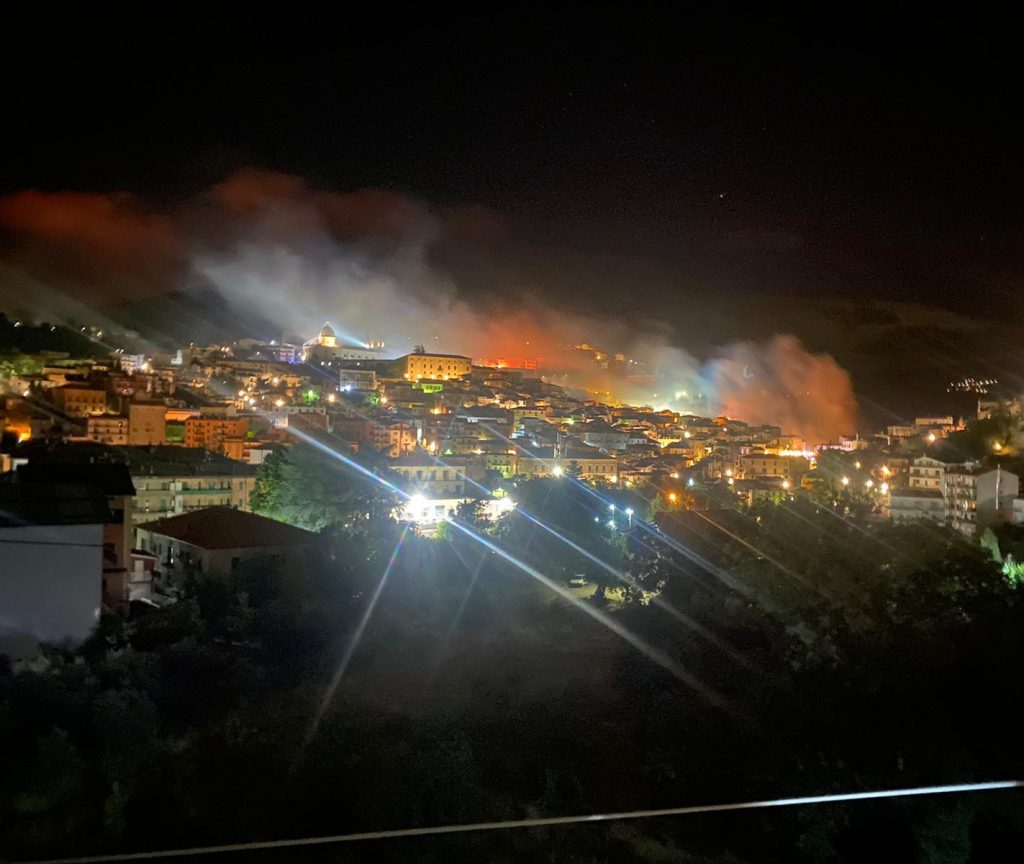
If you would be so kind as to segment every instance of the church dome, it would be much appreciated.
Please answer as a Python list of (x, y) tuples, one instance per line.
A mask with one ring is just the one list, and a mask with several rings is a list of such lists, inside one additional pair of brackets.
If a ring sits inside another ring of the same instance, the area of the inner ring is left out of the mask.
[(327, 321), (325, 323), (319, 334), (320, 339), (336, 339), (336, 333)]

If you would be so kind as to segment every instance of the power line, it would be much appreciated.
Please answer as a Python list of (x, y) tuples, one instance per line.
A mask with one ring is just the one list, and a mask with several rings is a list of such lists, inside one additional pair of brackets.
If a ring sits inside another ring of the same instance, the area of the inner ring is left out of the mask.
[(606, 813), (434, 826), (240, 843), (210, 846), (17, 862), (13, 864), (106, 864), (110, 862), (162, 859), (191, 856), (287, 848), (499, 830), (510, 830), (585, 823), (619, 821), (733, 811), (822, 804), (879, 799), (1004, 790), (1024, 787), (1024, 780), (1008, 780), (952, 785), (916, 787), (788, 798)]

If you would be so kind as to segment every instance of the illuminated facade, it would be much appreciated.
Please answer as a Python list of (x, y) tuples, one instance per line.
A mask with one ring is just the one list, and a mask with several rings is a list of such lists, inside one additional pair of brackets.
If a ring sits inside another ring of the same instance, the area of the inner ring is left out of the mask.
[(382, 359), (383, 343), (379, 342), (371, 342), (359, 345), (340, 343), (335, 330), (326, 321), (317, 336), (302, 345), (301, 358), (306, 362), (314, 362), (325, 363), (340, 360), (361, 360)]
[(1019, 476), (998, 466), (993, 469), (986, 469), (954, 467), (947, 470), (943, 478), (943, 490), (947, 517), (952, 527), (969, 536), (973, 536), (978, 530), (987, 526), (1010, 522), (1013, 518), (1013, 503), (1019, 492)]
[(185, 422), (185, 447), (202, 448), (215, 452), (224, 453), (224, 442), (229, 439), (243, 439), (248, 431), (249, 422), (247, 418), (190, 417)]
[(129, 443), (129, 419), (120, 415), (105, 415), (94, 415), (87, 418), (86, 425), (86, 437), (97, 442), (114, 445), (125, 445)]
[(466, 495), (465, 464), (446, 461), (442, 463), (421, 451), (401, 458), (391, 463), (388, 467), (403, 478), (406, 489), (411, 493), (419, 493), (428, 499), (440, 499), (461, 498)]
[(55, 388), (51, 391), (54, 404), (70, 416), (81, 417), (105, 413), (107, 409), (106, 391), (86, 385), (67, 384)]
[(413, 353), (400, 358), (396, 362), (403, 377), (408, 380), (426, 379), (445, 380), (464, 377), (470, 374), (472, 367), (472, 362), (470, 358), (462, 355), (452, 355), (425, 353)]
[(129, 405), (128, 439), (127, 443), (133, 445), (159, 445), (166, 443), (166, 430), (167, 406), (159, 402), (134, 402)]

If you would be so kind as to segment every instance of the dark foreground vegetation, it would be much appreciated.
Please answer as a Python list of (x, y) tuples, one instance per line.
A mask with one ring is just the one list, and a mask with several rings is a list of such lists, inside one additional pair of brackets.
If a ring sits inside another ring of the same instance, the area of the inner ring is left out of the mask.
[[(52, 649), (26, 670), (0, 667), (0, 856), (15, 859), (154, 849), (427, 825), (610, 811), (1023, 777), (1019, 706), (1024, 703), (1024, 595), (985, 549), (938, 527), (897, 528), (843, 515), (804, 498), (743, 512), (725, 506), (658, 514), (661, 529), (612, 530), (594, 517), (607, 506), (571, 479), (532, 482), (515, 490), (520, 508), (627, 575), (633, 584), (619, 594), (614, 576), (519, 512), (487, 529), (466, 512), (464, 525), (561, 584), (583, 572), (603, 590), (585, 602), (651, 646), (653, 659), (460, 529), (450, 525), (435, 539), (414, 536), (376, 513), (372, 490), (337, 472), (309, 493), (325, 525), (321, 547), (305, 574), (290, 582), (255, 565), (229, 576), (196, 577), (179, 603), (129, 620), (106, 616), (92, 639), (75, 653)], [(688, 862), (1024, 861), (1024, 792), (1008, 791), (488, 833), (238, 855), (229, 860), (452, 861)], [(397, 545), (397, 554), (376, 608), (336, 689), (330, 687)]]

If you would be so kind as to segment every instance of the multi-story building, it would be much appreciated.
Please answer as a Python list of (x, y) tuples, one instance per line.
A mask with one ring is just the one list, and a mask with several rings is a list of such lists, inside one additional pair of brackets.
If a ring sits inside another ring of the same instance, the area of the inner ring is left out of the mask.
[(140, 446), (159, 445), (166, 443), (167, 406), (162, 402), (134, 401), (128, 405), (128, 444)]
[(601, 420), (595, 420), (580, 428), (580, 436), (585, 444), (603, 451), (622, 451), (628, 448), (630, 436), (624, 431), (613, 427)]
[(943, 478), (947, 470), (954, 467), (955, 463), (947, 463), (929, 456), (922, 456), (914, 459), (909, 469), (909, 478), (908, 485), (911, 490), (925, 490), (942, 492), (943, 487)]
[(390, 463), (388, 467), (402, 477), (407, 491), (412, 494), (419, 493), (430, 499), (449, 499), (466, 497), (466, 465), (460, 461), (440, 460), (420, 450), (404, 456)]
[(185, 422), (185, 446), (202, 448), (218, 453), (224, 453), (224, 446), (227, 439), (244, 439), (248, 431), (249, 425), (248, 417), (209, 417), (201, 416), (188, 418)]
[(754, 452), (737, 457), (735, 470), (737, 478), (750, 479), (769, 477), (780, 477), (796, 483), (810, 470), (810, 463), (808, 459), (800, 456), (785, 456), (761, 452)]
[(395, 362), (402, 377), (408, 380), (414, 380), (422, 378), (444, 380), (468, 376), (472, 368), (472, 362), (470, 358), (465, 356), (428, 353), (413, 353), (399, 358)]
[(96, 626), (97, 613), (103, 603), (103, 533), (111, 515), (101, 490), (94, 484), (75, 485), (66, 480), (58, 483), (3, 482), (0, 486), (0, 546), (3, 550), (0, 571), (0, 596), (3, 600), (3, 613), (0, 617), (0, 653), (19, 659), (34, 656), (40, 642), (77, 644), (85, 640)]
[(1019, 492), (1019, 476), (998, 466), (992, 469), (953, 467), (946, 470), (943, 480), (943, 492), (948, 520), (953, 527), (965, 534), (970, 535), (987, 526), (1011, 522), (1013, 518), (1013, 503)]
[(54, 404), (68, 415), (74, 417), (86, 417), (90, 415), (107, 413), (107, 396), (104, 390), (87, 384), (69, 383), (50, 390)]
[(129, 441), (129, 421), (127, 417), (117, 414), (90, 415), (86, 421), (86, 437), (96, 442), (114, 445), (127, 445)]
[[(152, 448), (153, 454), (133, 454), (132, 474), (136, 492), (133, 515), (135, 524), (213, 506), (226, 506), (244, 510), (249, 510), (249, 499), (255, 484), (257, 467), (198, 449), (166, 446)], [(191, 458), (187, 454), (197, 454), (202, 458)]]
[(393, 459), (412, 452), (416, 445), (417, 439), (415, 428), (410, 424), (405, 422), (382, 419), (374, 423), (371, 436), (372, 447)]
[(615, 457), (601, 453), (598, 449), (582, 447), (562, 453), (557, 453), (555, 448), (539, 447), (516, 449), (514, 474), (528, 477), (570, 474), (585, 479), (595, 480), (600, 479), (612, 483), (617, 483), (619, 462)]
[(894, 489), (889, 495), (889, 515), (894, 523), (904, 523), (923, 520), (931, 521), (941, 524), (945, 522), (946, 516), (946, 507), (945, 500), (941, 492), (933, 489), (908, 488)]
[(157, 568), (163, 577), (173, 581), (175, 577), (197, 572), (227, 575), (236, 572), (244, 562), (264, 562), (273, 566), (278, 574), (300, 575), (307, 563), (306, 553), (316, 540), (316, 534), (282, 522), (227, 507), (214, 507), (147, 522), (136, 530), (139, 547), (155, 557)]
[(69, 464), (126, 469), (134, 489), (134, 497), (124, 505), (111, 505), (113, 510), (124, 510), (135, 524), (208, 506), (228, 506), (249, 510), (249, 499), (256, 480), (257, 466), (236, 461), (202, 449), (168, 445), (115, 447), (91, 442), (73, 443), (55, 446), (41, 442), (35, 446), (29, 441), (23, 454), (31, 466), (58, 464), (66, 476)]
[[(62, 486), (99, 490), (105, 501), (108, 515), (104, 520), (102, 535), (102, 595), (105, 602), (115, 607), (129, 601), (129, 588), (132, 540), (132, 509), (135, 490), (128, 469), (123, 464), (74, 462), (70, 463), (51, 462), (29, 458), (28, 463), (18, 467), (18, 480), (27, 487), (55, 488), (59, 491)], [(66, 504), (66, 510), (69, 515), (74, 513), (74, 505)]]
[(342, 390), (356, 390), (371, 391), (377, 389), (377, 372), (371, 369), (351, 368), (344, 368), (339, 370), (339, 385)]

